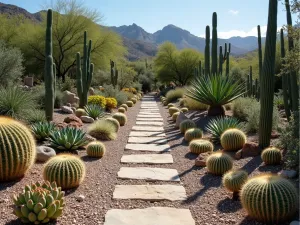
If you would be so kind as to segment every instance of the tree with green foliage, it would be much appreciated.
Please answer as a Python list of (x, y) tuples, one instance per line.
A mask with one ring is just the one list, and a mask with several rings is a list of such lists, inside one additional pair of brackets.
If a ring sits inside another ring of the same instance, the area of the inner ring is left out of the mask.
[(203, 55), (197, 51), (192, 49), (188, 49), (178, 50), (175, 45), (169, 42), (165, 42), (160, 46), (156, 57), (154, 63), (155, 68), (157, 77), (160, 81), (165, 82), (173, 82), (177, 85), (186, 85), (194, 76), (194, 67), (198, 66), (199, 60), (203, 59)]

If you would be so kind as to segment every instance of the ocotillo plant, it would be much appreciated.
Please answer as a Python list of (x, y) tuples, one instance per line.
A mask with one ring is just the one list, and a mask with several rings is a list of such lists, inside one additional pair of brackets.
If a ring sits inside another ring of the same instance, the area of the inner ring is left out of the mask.
[[(288, 78), (287, 74), (282, 74), (282, 84), (283, 96), (285, 112), (288, 120), (290, 120), (291, 112), (290, 113), (289, 98), (289, 90), (290, 92), (288, 85)], [(285, 56), (285, 52), (284, 37), (283, 29), (281, 29), (280, 32), (280, 36), (281, 50), (281, 54), (282, 64), (285, 64), (285, 59), (284, 61)]]
[(44, 75), (45, 85), (45, 111), (46, 117), (48, 121), (52, 121), (53, 120), (53, 116), (55, 97), (55, 79), (53, 62), (52, 51), (52, 10), (48, 8), (47, 15), (47, 26), (46, 30), (45, 49), (45, 71)]
[(210, 73), (210, 27), (208, 26), (206, 26), (206, 33), (205, 42), (206, 40), (205, 49), (205, 75), (209, 75)]
[[(84, 35), (83, 54), (82, 63), (81, 62), (80, 53), (78, 52), (76, 56), (77, 72), (76, 70), (77, 86), (77, 92), (80, 100), (79, 104), (80, 108), (83, 108), (86, 104), (87, 106), (88, 98), (88, 92), (91, 84), (93, 73), (94, 67), (93, 63), (90, 63), (90, 58), (92, 41), (90, 40), (88, 46), (87, 43), (87, 33), (88, 32), (84, 31)], [(82, 64), (82, 69), (81, 70), (81, 66)]]
[(263, 65), (262, 70), (262, 75), (260, 79), (261, 83), (260, 96), (260, 104), (261, 108), (260, 112), (259, 131), (259, 144), (262, 148), (270, 146), (270, 140), (272, 128), (273, 103), (274, 97), (274, 84), (275, 76), (274, 78), (275, 70), (274, 72), (275, 66), (276, 45), (277, 31), (277, 18), (278, 4), (278, 0), (269, 0), (269, 6), (268, 21), (266, 37), (265, 48), (265, 52)]
[(218, 68), (218, 61), (217, 48), (218, 44), (217, 29), (217, 13), (215, 12), (213, 13), (212, 22), (212, 42), (211, 53), (212, 57), (211, 74), (216, 75), (217, 75), (218, 71), (217, 66)]
[(118, 79), (118, 72), (116, 64), (114, 61), (110, 60), (111, 72), (111, 82), (114, 88), (116, 88)]

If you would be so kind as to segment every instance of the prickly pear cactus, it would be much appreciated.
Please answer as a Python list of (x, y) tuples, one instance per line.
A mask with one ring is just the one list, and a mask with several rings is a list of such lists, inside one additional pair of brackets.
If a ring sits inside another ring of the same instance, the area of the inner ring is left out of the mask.
[(24, 223), (28, 223), (41, 224), (47, 223), (52, 220), (55, 220), (62, 215), (65, 204), (64, 199), (64, 193), (61, 188), (57, 186), (55, 182), (51, 183), (47, 181), (43, 183), (38, 182), (30, 185), (26, 185), (24, 191), (18, 195), (13, 196), (14, 205), (14, 209), (13, 213)]

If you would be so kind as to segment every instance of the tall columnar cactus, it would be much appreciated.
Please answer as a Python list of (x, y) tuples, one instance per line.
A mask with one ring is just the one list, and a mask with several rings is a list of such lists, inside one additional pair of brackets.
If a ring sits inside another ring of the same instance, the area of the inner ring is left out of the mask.
[[(80, 101), (79, 105), (82, 109), (88, 102), (88, 93), (91, 83), (93, 75), (94, 68), (94, 64), (90, 62), (90, 58), (92, 42), (91, 39), (87, 45), (87, 33), (85, 30), (84, 33), (83, 55), (83, 56), (82, 61), (81, 63), (80, 53), (78, 52), (76, 56), (76, 61), (77, 69), (76, 73), (77, 81), (77, 91)], [(82, 69), (81, 67), (82, 64)]]
[(208, 26), (206, 26), (206, 31), (205, 42), (206, 40), (205, 49), (205, 76), (210, 75), (210, 27)]
[(231, 49), (231, 45), (229, 42), (228, 47), (228, 51), (223, 53), (226, 54), (226, 76), (229, 76), (229, 70), (230, 56)]
[(53, 120), (53, 116), (55, 97), (55, 79), (52, 52), (52, 10), (48, 8), (47, 15), (47, 25), (46, 29), (45, 50), (45, 70), (44, 74), (45, 88), (45, 111), (46, 117), (48, 121), (52, 121)]
[(24, 191), (17, 196), (15, 195), (13, 196), (14, 206), (14, 214), (24, 223), (45, 224), (52, 220), (55, 220), (62, 215), (65, 204), (64, 199), (64, 193), (61, 188), (57, 186), (55, 182), (52, 183), (48, 182), (41, 183), (37, 182), (37, 183), (25, 186)]
[(211, 74), (216, 75), (217, 75), (218, 71), (217, 66), (218, 68), (218, 61), (217, 48), (218, 44), (217, 29), (217, 13), (215, 12), (213, 13), (212, 22), (212, 45), (211, 52), (212, 57)]
[(46, 164), (44, 166), (43, 174), (44, 180), (52, 182), (55, 181), (59, 187), (60, 186), (63, 189), (68, 189), (76, 187), (80, 185), (83, 180), (85, 176), (85, 166), (83, 161), (78, 157), (74, 155), (68, 154), (60, 154), (56, 156), (55, 156), (48, 160)]
[(267, 30), (266, 39), (264, 60), (263, 64), (261, 81), (260, 98), (260, 104), (261, 108), (260, 112), (259, 131), (259, 145), (263, 148), (269, 146), (270, 142), (272, 127), (273, 104), (274, 96), (275, 64), (276, 49), (277, 27), (277, 20), (278, 0), (269, 0), (269, 10)]
[(250, 179), (244, 184), (240, 193), (240, 199), (243, 207), (247, 212), (250, 216), (259, 221), (261, 221), (267, 224), (282, 224), (292, 216), (296, 211), (298, 207), (298, 199), (299, 199), (297, 190), (291, 182), (284, 178), (280, 177), (276, 175), (268, 174), (264, 174), (257, 176)]
[(114, 61), (110, 60), (111, 72), (111, 82), (114, 87), (115, 88), (116, 88), (118, 79), (118, 72), (116, 64)]
[(202, 63), (200, 59), (199, 64), (199, 68), (198, 69), (200, 77), (202, 74)]
[(263, 65), (262, 58), (262, 49), (261, 36), (261, 32), (260, 25), (257, 26), (258, 36), (258, 53), (259, 65), (258, 69), (259, 67), (259, 84), (261, 84), (260, 77), (261, 79), (262, 73), (262, 63)]
[[(282, 86), (283, 94), (284, 106), (287, 119), (290, 120), (291, 113), (290, 109), (289, 100), (289, 91), (288, 80), (288, 75), (286, 74), (282, 74)], [(285, 59), (284, 61), (285, 56), (285, 52), (284, 37), (283, 29), (281, 29), (280, 34), (281, 52), (282, 65), (283, 64), (285, 64)]]
[(15, 180), (23, 176), (26, 172), (33, 165), (35, 158), (36, 154), (36, 150), (35, 141), (33, 136), (31, 132), (23, 125), (17, 121), (11, 118), (7, 117), (0, 117), (0, 178), (0, 182), (3, 181)]
[(250, 93), (249, 94), (251, 98), (254, 94), (252, 93), (254, 93), (253, 89), (253, 85), (252, 70), (252, 66), (250, 66), (249, 69), (249, 89), (250, 87), (249, 91)]
[(222, 50), (222, 46), (219, 46), (219, 75), (222, 75), (223, 71), (224, 56), (223, 55)]
[(256, 77), (255, 82), (255, 97), (258, 101), (259, 99), (259, 87), (258, 80)]

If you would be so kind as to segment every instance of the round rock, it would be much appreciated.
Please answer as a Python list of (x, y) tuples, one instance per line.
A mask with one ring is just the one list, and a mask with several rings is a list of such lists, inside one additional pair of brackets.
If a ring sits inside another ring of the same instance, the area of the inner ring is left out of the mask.
[(46, 161), (50, 158), (56, 155), (56, 154), (55, 150), (49, 147), (45, 146), (38, 146), (36, 149), (37, 155), (36, 160), (41, 162), (45, 162)]

